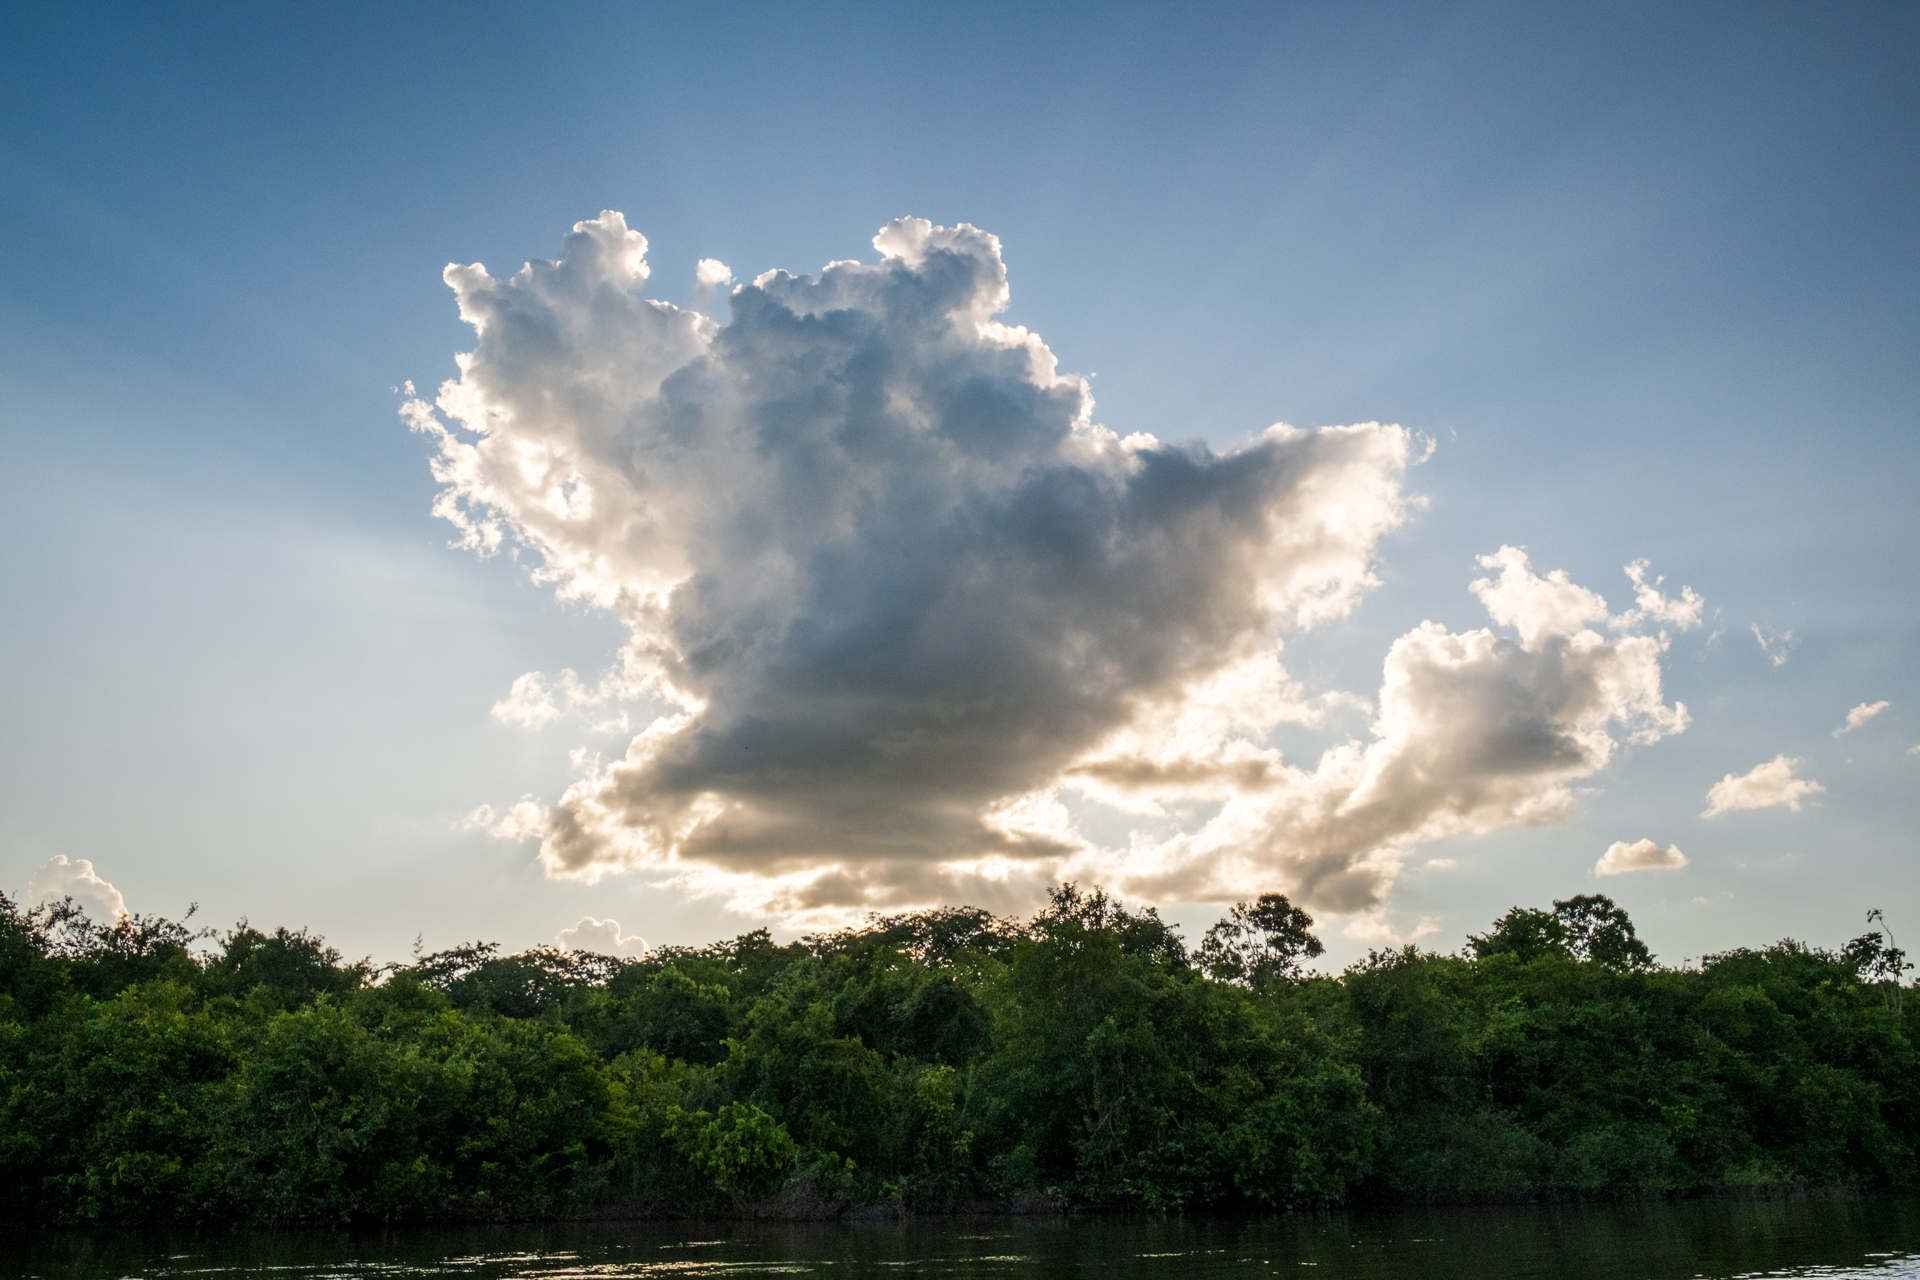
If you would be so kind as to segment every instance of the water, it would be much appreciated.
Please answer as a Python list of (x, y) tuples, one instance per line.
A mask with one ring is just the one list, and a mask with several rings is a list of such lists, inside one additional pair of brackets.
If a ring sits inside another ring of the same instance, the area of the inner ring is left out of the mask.
[(926, 1218), (904, 1223), (778, 1225), (721, 1221), (572, 1224), (322, 1232), (233, 1232), (191, 1235), (49, 1232), (0, 1243), (0, 1275), (67, 1280), (187, 1277), (202, 1280), (330, 1280), (337, 1277), (586, 1280), (623, 1277), (726, 1280), (765, 1275), (810, 1275), (822, 1280), (870, 1280), (925, 1275), (1020, 1280), (1069, 1275), (1177, 1280), (1278, 1276), (1317, 1280), (1521, 1280), (1662, 1280), (1698, 1277), (1818, 1276), (1920, 1279), (1920, 1198), (1838, 1202), (1462, 1208), (1225, 1218)]

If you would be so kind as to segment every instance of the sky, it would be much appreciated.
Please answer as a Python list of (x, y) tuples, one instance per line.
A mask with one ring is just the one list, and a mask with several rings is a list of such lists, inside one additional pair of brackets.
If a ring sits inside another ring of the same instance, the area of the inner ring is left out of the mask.
[(0, 630), (0, 891), (213, 923), (303, 926), (382, 962), (475, 939), (636, 951), (770, 927), (779, 937), (942, 901), (1029, 912), (1052, 882), (1102, 883), (1198, 935), (1231, 901), (1283, 890), (1315, 912), (1334, 967), (1386, 945), (1455, 949), (1512, 906), (1604, 891), (1668, 963), (1787, 936), (1837, 948), (1879, 907), (1900, 942), (1920, 937), (1919, 323), (1920, 13), (1908, 4), (597, 5), (70, 6), (14, 4), (0, 54), (0, 530), (11, 550)]

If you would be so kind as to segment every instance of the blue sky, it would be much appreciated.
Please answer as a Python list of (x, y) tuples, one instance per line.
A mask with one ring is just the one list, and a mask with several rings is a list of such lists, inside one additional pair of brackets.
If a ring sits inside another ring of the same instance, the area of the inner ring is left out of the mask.
[[(1705, 598), (1701, 627), (1672, 632), (1662, 695), (1692, 712), (1686, 731), (1620, 749), (1585, 777), (1564, 820), (1411, 843), (1367, 933), (1328, 918), (1334, 960), (1394, 935), (1449, 948), (1511, 906), (1600, 889), (1622, 901), (1667, 960), (1790, 934), (1837, 946), (1875, 905), (1920, 930), (1915, 850), (1920, 634), (1914, 564), (1920, 253), (1910, 228), (1920, 174), (1920, 19), (1909, 5), (1383, 6), (465, 6), (272, 11), (251, 6), (15, 6), (0, 53), (0, 432), (0, 520), (14, 553), (0, 638), (0, 887), (19, 897), (51, 858), (88, 859), (134, 909), (311, 925), (350, 951), (388, 958), (477, 936), (528, 946), (591, 914), (658, 942), (699, 942), (762, 922), (644, 868), (587, 882), (546, 875), (533, 850), (461, 824), (481, 804), (552, 803), (577, 776), (569, 749), (625, 750), (576, 716), (528, 731), (488, 714), (524, 672), (605, 671), (629, 629), (528, 579), (532, 561), (449, 550), (424, 441), (397, 416), (406, 381), (431, 389), (475, 343), (439, 273), (448, 262), (485, 263), (497, 278), (558, 253), (572, 224), (614, 209), (649, 240), (647, 296), (690, 304), (698, 258), (725, 261), (737, 279), (879, 257), (869, 238), (896, 217), (972, 224), (1000, 237), (1013, 296), (1007, 312), (1089, 382), (1104, 426), (1227, 449), (1273, 424), (1397, 423), (1437, 444), (1403, 483), (1427, 505), (1377, 539), (1374, 587), (1345, 616), (1285, 637), (1285, 670), (1307, 691), (1378, 696), (1389, 647), (1429, 618), (1457, 632), (1490, 625), (1468, 585), (1503, 544), (1628, 608), (1632, 560)], [(1710, 786), (1784, 755), (1825, 789), (1804, 802), (1702, 816)], [(1686, 867), (1594, 878), (1603, 850), (1643, 839), (1685, 850)], [(1299, 764), (1366, 726), (1365, 715), (1275, 729), (1270, 742)], [(1219, 910), (1166, 890), (1160, 901), (1195, 932)], [(1889, 706), (1835, 738), (1854, 706)]]

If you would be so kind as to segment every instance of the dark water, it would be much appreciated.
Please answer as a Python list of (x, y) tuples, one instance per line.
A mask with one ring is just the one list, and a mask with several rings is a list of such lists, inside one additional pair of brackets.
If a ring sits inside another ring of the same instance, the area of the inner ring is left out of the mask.
[(601, 1277), (717, 1277), (810, 1274), (825, 1280), (926, 1275), (1024, 1280), (1029, 1277), (1080, 1275), (1200, 1280), (1204, 1277), (1446, 1278), (1604, 1280), (1767, 1276), (1920, 1277), (1920, 1198), (1863, 1201), (1445, 1209), (1233, 1218), (921, 1219), (910, 1223), (783, 1226), (718, 1221), (187, 1235), (47, 1232), (0, 1243), (0, 1275), (68, 1280), (125, 1280), (132, 1277), (271, 1280), (424, 1276), (590, 1280)]

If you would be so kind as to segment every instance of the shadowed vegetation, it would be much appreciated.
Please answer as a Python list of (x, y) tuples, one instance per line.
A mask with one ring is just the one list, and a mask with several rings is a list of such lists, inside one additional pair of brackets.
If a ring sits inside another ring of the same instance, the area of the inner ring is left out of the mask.
[(239, 926), (222, 937), (149, 916), (95, 925), (67, 902), (25, 911), (0, 899), (0, 1211), (25, 1221), (327, 1221), (746, 1207), (771, 1196), (809, 1206), (883, 1202), (924, 1209), (1011, 1200), (1154, 1208), (1668, 1194), (1920, 1184), (1920, 1002), (1900, 1001), (1904, 957), (1876, 932), (1830, 952), (1789, 940), (1662, 968), (1618, 906), (1597, 894), (1509, 912), (1458, 955), (1382, 950), (1334, 977), (1304, 969), (1322, 950), (1309, 915), (1275, 893), (1235, 906), (1192, 952), (1158, 916), (1067, 884), (1028, 922), (963, 907), (872, 919), (864, 926), (778, 945), (764, 929), (703, 948), (665, 947), (640, 960), (472, 943), (384, 969), (348, 960), (308, 932)]

